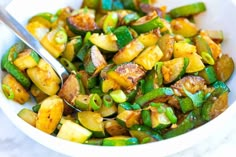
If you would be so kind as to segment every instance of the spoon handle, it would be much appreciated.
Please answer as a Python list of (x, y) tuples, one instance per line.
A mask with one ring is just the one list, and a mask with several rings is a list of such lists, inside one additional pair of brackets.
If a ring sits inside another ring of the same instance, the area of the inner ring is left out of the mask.
[(4, 7), (0, 6), (0, 20), (20, 39), (29, 47), (32, 49), (41, 56), (44, 60), (50, 64), (62, 80), (63, 81), (67, 78), (69, 74), (68, 73), (64, 67), (44, 48), (41, 45), (38, 40), (35, 39), (21, 24), (17, 21), (6, 11)]

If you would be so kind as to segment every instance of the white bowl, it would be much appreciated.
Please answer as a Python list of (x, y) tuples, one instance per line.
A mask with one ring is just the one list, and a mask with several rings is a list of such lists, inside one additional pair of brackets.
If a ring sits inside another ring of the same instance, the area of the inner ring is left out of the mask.
[[(195, 144), (200, 142), (207, 138), (210, 134), (215, 133), (230, 125), (231, 120), (236, 114), (236, 89), (234, 83), (236, 80), (236, 75), (234, 71), (233, 76), (227, 83), (231, 90), (229, 97), (229, 103), (230, 105), (228, 109), (218, 117), (202, 126), (182, 135), (170, 139), (157, 142), (140, 145), (121, 147), (116, 147), (94, 146), (74, 143), (60, 139), (44, 133), (37, 129), (32, 127), (19, 118), (16, 114), (24, 107), (30, 108), (33, 106), (29, 103), (24, 105), (23, 106), (7, 99), (4, 95), (0, 88), (0, 107), (6, 115), (20, 130), (33, 139), (45, 146), (63, 154), (71, 156), (90, 156), (105, 157), (103, 156), (121, 157), (130, 156), (128, 157), (139, 156), (143, 156), (152, 153), (157, 153), (158, 156), (166, 156), (175, 153), (192, 146)], [(207, 6), (207, 11), (201, 14), (196, 17), (197, 25), (201, 28), (217, 30), (223, 30), (225, 38), (222, 45), (223, 49), (223, 53), (228, 53), (236, 62), (236, 55), (234, 51), (236, 50), (236, 30), (235, 32), (236, 24), (235, 20), (236, 16), (236, 0), (204, 0), (204, 2)], [(20, 22), (24, 25), (29, 17), (37, 13), (47, 11), (54, 12), (59, 8), (69, 5), (77, 9), (81, 5), (81, 1), (77, 0), (44, 0), (36, 1), (20, 0), (22, 1), (14, 0), (6, 9)], [(0, 58), (5, 53), (8, 48), (18, 39), (4, 26), (0, 24)], [(168, 9), (190, 3), (200, 1), (198, 0), (158, 0), (158, 5), (167, 4)], [(1, 70), (0, 75), (2, 80), (4, 74)], [(23, 4), (28, 7), (22, 8)]]

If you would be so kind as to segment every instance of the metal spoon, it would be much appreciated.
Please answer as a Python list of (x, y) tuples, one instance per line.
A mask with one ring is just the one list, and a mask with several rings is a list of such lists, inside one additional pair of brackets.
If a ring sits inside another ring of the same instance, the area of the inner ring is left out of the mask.
[[(68, 78), (69, 74), (65, 68), (66, 67), (63, 67), (61, 63), (57, 60), (42, 46), (41, 45), (38, 40), (35, 39), (21, 24), (17, 21), (6, 11), (4, 7), (0, 6), (0, 19), (16, 36), (20, 39), (29, 47), (35, 51), (42, 58), (48, 63), (49, 63), (58, 75), (60, 77), (61, 83), (61, 87), (67, 78)], [(78, 111), (80, 111), (80, 110), (76, 108), (68, 102), (65, 100), (64, 100), (68, 105)]]

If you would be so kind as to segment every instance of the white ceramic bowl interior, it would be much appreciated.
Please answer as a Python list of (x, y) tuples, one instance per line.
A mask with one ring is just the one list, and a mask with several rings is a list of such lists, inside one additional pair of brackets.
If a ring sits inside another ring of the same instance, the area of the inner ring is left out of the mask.
[[(33, 139), (45, 146), (63, 154), (71, 156), (96, 156), (100, 157), (109, 156), (115, 157), (128, 156), (130, 157), (135, 156), (141, 156), (156, 152), (158, 156), (166, 156), (175, 153), (192, 146), (197, 143), (207, 138), (211, 134), (221, 129), (223, 124), (227, 128), (227, 122), (236, 115), (236, 90), (234, 82), (236, 82), (236, 75), (234, 71), (233, 77), (227, 83), (231, 90), (229, 97), (229, 101), (230, 107), (223, 113), (215, 119), (200, 127), (183, 135), (163, 141), (134, 146), (118, 147), (93, 146), (75, 143), (67, 141), (48, 135), (37, 129), (32, 127), (19, 118), (16, 114), (24, 107), (32, 108), (32, 103), (21, 105), (7, 99), (0, 88), (0, 106), (6, 115), (20, 130)], [(223, 30), (225, 38), (222, 45), (223, 49), (223, 53), (229, 54), (236, 62), (236, 55), (234, 51), (236, 50), (236, 30), (235, 32), (236, 22), (236, 0), (204, 0), (204, 2), (207, 6), (207, 12), (201, 14), (196, 17), (197, 24), (200, 28), (216, 30)], [(32, 1), (24, 0), (13, 0), (7, 8), (8, 11), (20, 22), (24, 25), (26, 23), (28, 18), (37, 13), (42, 12), (54, 12), (58, 9), (67, 6), (71, 6), (74, 8), (78, 8), (81, 4), (81, 0), (30, 0)], [(6, 27), (0, 24), (0, 58), (6, 51), (17, 39)], [(185, 4), (200, 1), (198, 0), (158, 0), (158, 5), (167, 5), (168, 9)], [(5, 73), (0, 71), (1, 81)]]

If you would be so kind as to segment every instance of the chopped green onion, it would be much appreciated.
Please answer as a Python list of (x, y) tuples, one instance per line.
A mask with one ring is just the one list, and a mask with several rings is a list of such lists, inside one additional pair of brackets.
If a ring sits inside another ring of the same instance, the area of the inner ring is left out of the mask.
[(122, 103), (126, 101), (127, 99), (127, 97), (123, 91), (119, 89), (119, 90), (112, 91), (110, 94), (110, 95), (114, 101), (118, 103)]
[(62, 58), (61, 57), (60, 62), (67, 70), (71, 72), (72, 71), (77, 71), (77, 69), (74, 64), (67, 59), (66, 58)]
[(208, 53), (203, 51), (202, 53), (201, 51), (201, 56), (204, 62), (208, 64), (213, 65), (215, 64), (215, 62), (212, 56)]
[(113, 100), (111, 96), (107, 94), (106, 93), (103, 97), (103, 104), (107, 107), (111, 107), (113, 104)]
[(14, 94), (13, 89), (9, 86), (5, 84), (2, 84), (2, 89), (4, 93), (4, 94), (7, 98), (12, 100), (13, 98), (14, 100)]
[(54, 38), (57, 44), (63, 44), (67, 42), (67, 35), (65, 31), (64, 30), (60, 30), (57, 32), (56, 33)]
[(91, 106), (94, 111), (96, 111), (100, 109), (102, 105), (102, 100), (98, 94), (91, 94), (90, 103)]

